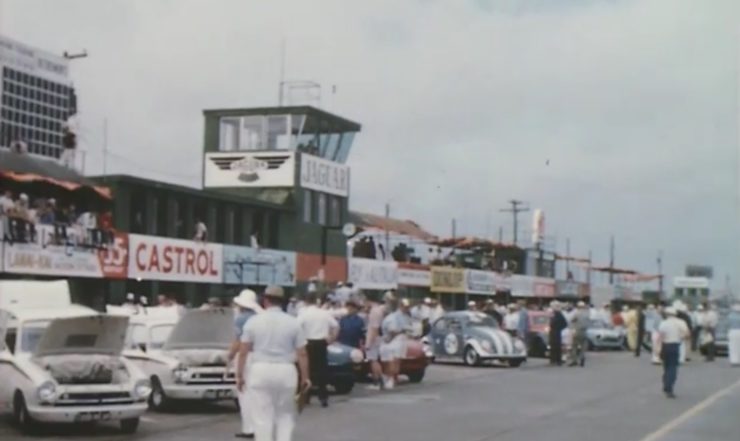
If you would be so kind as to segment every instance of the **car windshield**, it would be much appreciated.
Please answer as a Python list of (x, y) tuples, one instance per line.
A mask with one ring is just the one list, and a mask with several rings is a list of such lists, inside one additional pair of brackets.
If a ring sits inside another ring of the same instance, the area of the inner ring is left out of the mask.
[(20, 332), (21, 337), (20, 342), (20, 351), (29, 353), (34, 352), (46, 329), (49, 325), (51, 321), (32, 321), (24, 324)]
[(591, 320), (590, 324), (590, 328), (595, 329), (608, 329), (609, 327), (607, 323), (606, 323), (602, 320)]
[(468, 326), (477, 327), (494, 327), (494, 328), (498, 327), (496, 320), (489, 316), (485, 314), (471, 314), (468, 318)]
[(169, 325), (160, 325), (152, 327), (150, 331), (150, 345), (151, 349), (161, 349), (164, 345), (169, 337), (175, 325), (167, 324)]

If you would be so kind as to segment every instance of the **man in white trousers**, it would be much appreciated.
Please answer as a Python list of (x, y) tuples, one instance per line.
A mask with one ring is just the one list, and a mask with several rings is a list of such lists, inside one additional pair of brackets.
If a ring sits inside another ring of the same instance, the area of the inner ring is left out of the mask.
[[(305, 390), (311, 387), (309, 376), (305, 337), (297, 319), (283, 312), (281, 308), (285, 296), (282, 288), (277, 286), (269, 286), (264, 293), (265, 312), (250, 319), (246, 325), (242, 336), (237, 365), (237, 389), (241, 391), (249, 389), (250, 407), (255, 429), (255, 440), (260, 441), (291, 441), (295, 425), (297, 407), (294, 399), (299, 380), (295, 365), (297, 361), (300, 372), (300, 388)], [(248, 363), (250, 366), (245, 380), (245, 370)]]
[(732, 308), (729, 318), (728, 345), (728, 355), (729, 361), (732, 366), (740, 366), (740, 304), (735, 304)]
[[(245, 289), (236, 297), (233, 300), (236, 310), (234, 321), (235, 340), (233, 341), (228, 354), (228, 366), (239, 351), (244, 328), (250, 319), (258, 313), (263, 311), (262, 307), (258, 304), (256, 293), (250, 289)], [(237, 393), (241, 416), (241, 431), (235, 435), (238, 438), (254, 438), (254, 430), (253, 423), (249, 406), (249, 394), (247, 388)]]

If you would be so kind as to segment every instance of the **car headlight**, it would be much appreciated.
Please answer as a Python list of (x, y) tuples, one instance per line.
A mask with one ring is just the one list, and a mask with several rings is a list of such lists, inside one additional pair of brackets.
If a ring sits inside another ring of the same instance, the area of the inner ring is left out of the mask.
[(362, 352), (358, 349), (353, 349), (350, 353), (350, 358), (352, 362), (356, 364), (364, 361), (364, 356)]
[(56, 385), (51, 381), (46, 381), (42, 385), (38, 387), (37, 392), (38, 397), (41, 402), (49, 402), (53, 400), (56, 396)]
[(343, 353), (343, 349), (341, 346), (333, 345), (329, 345), (327, 348), (328, 353), (338, 355)]
[(134, 396), (140, 399), (146, 399), (151, 394), (152, 390), (149, 380), (143, 379), (145, 380), (139, 380), (136, 384), (133, 392)]
[(188, 374), (186, 366), (180, 365), (173, 370), (173, 376), (176, 383), (185, 383), (188, 378)]
[(515, 340), (514, 343), (514, 347), (516, 351), (520, 353), (525, 351), (526, 349), (525, 345), (524, 344), (521, 340)]
[(481, 346), (483, 350), (490, 353), (491, 351), (492, 353), (492, 346), (490, 341), (486, 340), (482, 340), (481, 342)]

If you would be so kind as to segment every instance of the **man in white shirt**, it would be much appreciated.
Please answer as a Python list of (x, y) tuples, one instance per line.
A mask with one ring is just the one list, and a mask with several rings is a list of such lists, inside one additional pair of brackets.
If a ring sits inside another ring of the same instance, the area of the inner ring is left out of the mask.
[(298, 321), (307, 341), (307, 349), (311, 380), (318, 388), (318, 396), (323, 408), (328, 406), (327, 378), (328, 373), (327, 354), (327, 345), (335, 340), (339, 329), (339, 324), (330, 311), (317, 307), (317, 294), (308, 292), (304, 300), (306, 305), (298, 315)]
[(517, 305), (513, 303), (509, 305), (509, 312), (505, 315), (504, 320), (504, 326), (507, 332), (512, 335), (516, 335), (519, 321), (519, 314), (517, 310)]
[(193, 240), (197, 241), (204, 242), (208, 240), (208, 233), (207, 228), (204, 222), (200, 219), (196, 219), (195, 230), (195, 234)]
[(689, 329), (685, 322), (677, 317), (677, 309), (670, 307), (665, 309), (666, 319), (661, 322), (658, 329), (662, 349), (661, 354), (664, 369), (663, 376), (663, 390), (668, 398), (675, 398), (674, 391), (674, 386), (677, 378), (680, 354), (680, 347), (682, 342), (689, 337)]
[[(251, 395), (250, 405), (255, 431), (256, 441), (291, 441), (295, 425), (296, 405), (294, 398), (299, 378), (295, 366), (297, 361), (300, 372), (300, 386), (302, 391), (311, 387), (308, 372), (308, 360), (306, 350), (306, 339), (297, 320), (282, 311), (281, 306), (285, 296), (282, 287), (271, 286), (266, 289), (264, 296), (265, 311), (250, 318), (244, 327), (237, 365), (236, 379), (237, 391), (242, 392), (247, 386)], [(248, 358), (250, 365), (248, 379), (244, 377)]]

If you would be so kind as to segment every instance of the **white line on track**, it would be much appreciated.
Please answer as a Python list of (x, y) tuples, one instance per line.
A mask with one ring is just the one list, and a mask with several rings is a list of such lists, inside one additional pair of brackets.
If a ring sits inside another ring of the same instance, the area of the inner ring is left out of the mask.
[(740, 386), (740, 381), (738, 381), (726, 388), (715, 393), (686, 411), (675, 419), (667, 423), (652, 433), (640, 440), (641, 441), (658, 441), (682, 424), (698, 414), (707, 408), (722, 397), (730, 393), (731, 391)]

